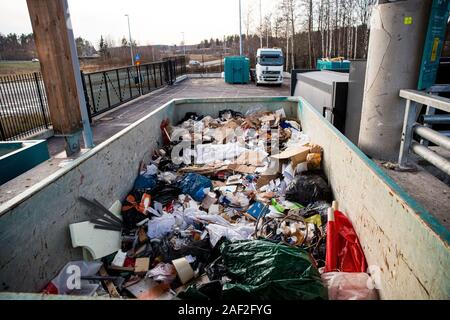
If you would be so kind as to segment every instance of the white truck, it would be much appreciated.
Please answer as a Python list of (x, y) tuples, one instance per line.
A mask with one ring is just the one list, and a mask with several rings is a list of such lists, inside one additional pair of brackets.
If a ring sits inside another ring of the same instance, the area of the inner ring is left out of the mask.
[(281, 85), (283, 82), (283, 69), (284, 59), (282, 50), (279, 48), (262, 48), (257, 50), (256, 65), (256, 77), (255, 81), (257, 86), (261, 84), (274, 84)]

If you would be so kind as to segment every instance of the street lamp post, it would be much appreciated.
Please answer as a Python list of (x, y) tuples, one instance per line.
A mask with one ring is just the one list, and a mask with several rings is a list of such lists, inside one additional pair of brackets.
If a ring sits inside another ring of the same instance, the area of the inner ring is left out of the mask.
[(124, 15), (127, 17), (128, 21), (129, 40), (130, 44), (130, 52), (132, 65), (134, 66), (135, 62), (134, 61), (133, 46), (131, 34), (130, 21), (129, 15), (127, 14)]
[(240, 50), (240, 56), (244, 55), (243, 54), (242, 37), (242, 29), (241, 20), (242, 22), (241, 13), (241, 0), (239, 0), (239, 34)]
[(264, 47), (263, 46), (263, 35), (262, 18), (262, 4), (261, 0), (259, 2), (260, 24), (260, 48)]
[(185, 38), (185, 32), (182, 32), (183, 40), (183, 49), (184, 55), (186, 55), (186, 51)]

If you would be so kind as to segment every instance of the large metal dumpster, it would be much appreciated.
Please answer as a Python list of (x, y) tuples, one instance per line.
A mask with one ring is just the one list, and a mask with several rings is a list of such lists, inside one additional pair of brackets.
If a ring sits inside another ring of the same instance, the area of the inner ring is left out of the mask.
[(183, 99), (171, 101), (109, 139), (33, 187), (0, 207), (0, 291), (17, 292), (36, 292), (42, 289), (68, 261), (82, 258), (81, 249), (72, 249), (68, 228), (68, 224), (86, 220), (85, 210), (76, 199), (80, 196), (95, 197), (106, 205), (111, 205), (118, 199), (123, 199), (132, 187), (141, 160), (149, 161), (153, 151), (161, 143), (160, 122), (168, 117), (173, 122), (178, 122), (188, 111), (206, 115), (217, 116), (219, 111), (225, 108), (243, 112), (258, 106), (270, 110), (284, 108), (287, 115), (300, 118), (305, 132), (311, 137), (312, 142), (324, 147), (324, 168), (331, 184), (335, 198), (339, 201), (341, 209), (348, 215), (357, 232), (369, 265), (379, 267), (381, 284), (380, 293), (383, 299), (450, 299), (450, 233), (435, 220), (430, 214), (411, 198), (355, 146), (320, 115), (315, 109), (302, 99), (281, 97), (271, 98), (264, 97), (250, 98)]

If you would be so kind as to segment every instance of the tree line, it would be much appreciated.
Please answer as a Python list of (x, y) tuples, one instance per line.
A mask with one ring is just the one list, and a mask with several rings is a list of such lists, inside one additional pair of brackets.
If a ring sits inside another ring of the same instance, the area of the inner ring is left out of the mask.
[[(37, 53), (34, 38), (33, 33), (23, 34), (10, 33), (7, 35), (0, 33), (0, 60), (30, 60), (37, 57)], [(78, 57), (91, 56), (97, 52), (92, 44), (87, 40), (80, 37), (75, 39), (77, 50)]]
[[(260, 19), (257, 11), (250, 5), (244, 10), (243, 19), (243, 32), (244, 52), (250, 59), (254, 59), (258, 47), (278, 47), (283, 48), (286, 60), (285, 65), (287, 71), (293, 68), (314, 68), (318, 58), (332, 58), (341, 57), (345, 59), (366, 59), (369, 35), (369, 21), (372, 7), (377, 0), (280, 0), (276, 9)], [(233, 40), (232, 45), (236, 52), (239, 41), (239, 36), (235, 35), (225, 38)]]
[[(244, 10), (243, 21), (243, 36), (244, 54), (250, 58), (253, 64), (257, 49), (262, 46), (283, 48), (286, 60), (285, 65), (287, 71), (293, 68), (314, 68), (318, 58), (325, 58), (342, 57), (346, 59), (366, 58), (369, 34), (369, 20), (372, 7), (377, 0), (279, 0), (276, 9), (264, 16), (260, 21), (258, 12), (250, 5)], [(91, 56), (96, 53), (104, 60), (126, 60), (129, 56), (129, 42), (124, 36), (118, 45), (109, 37), (102, 35), (97, 44), (98, 52), (90, 42), (80, 37), (76, 38), (77, 50), (80, 57)], [(9, 60), (28, 60), (36, 57), (36, 50), (32, 33), (19, 35), (12, 33), (7, 35), (0, 34), (0, 59)], [(239, 53), (239, 34), (225, 36), (221, 39), (206, 39), (197, 45), (197, 49), (211, 49), (235, 54)], [(144, 46), (139, 48), (140, 53), (151, 61), (159, 60), (162, 50), (167, 50), (159, 46)], [(136, 48), (138, 44), (134, 40), (132, 45)]]
[(0, 33), (0, 60), (30, 60), (37, 56), (34, 40), (33, 34), (23, 34), (19, 35), (15, 33), (11, 33), (7, 35)]

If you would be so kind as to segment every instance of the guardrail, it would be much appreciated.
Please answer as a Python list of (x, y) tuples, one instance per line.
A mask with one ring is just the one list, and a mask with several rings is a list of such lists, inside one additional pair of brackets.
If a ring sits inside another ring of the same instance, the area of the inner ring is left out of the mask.
[(89, 73), (82, 73), (83, 84), (86, 98), (89, 116), (91, 118), (105, 112), (115, 108), (140, 96), (167, 85), (171, 85), (175, 82), (176, 78), (186, 73), (186, 65), (184, 56), (167, 58), (163, 61), (136, 66), (132, 66)]
[(4, 141), (21, 139), (49, 128), (51, 122), (44, 85), (41, 73), (35, 71), (34, 73), (6, 76), (0, 76), (0, 140)]
[[(410, 150), (418, 155), (449, 175), (450, 175), (450, 161), (428, 148), (428, 142), (431, 142), (449, 151), (450, 151), (450, 138), (442, 133), (432, 129), (428, 125), (433, 121), (443, 121), (449, 116), (445, 115), (437, 115), (433, 116), (434, 110), (437, 109), (450, 113), (450, 99), (414, 90), (400, 90), (400, 97), (406, 99), (406, 105), (402, 136), (398, 163), (400, 167), (406, 166)], [(427, 106), (427, 111), (423, 118), (427, 120), (424, 125), (417, 123), (418, 114), (423, 104)], [(422, 143), (415, 141), (413, 135), (415, 134), (422, 138)]]

